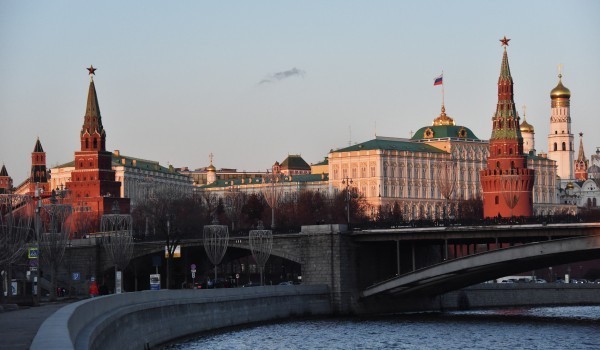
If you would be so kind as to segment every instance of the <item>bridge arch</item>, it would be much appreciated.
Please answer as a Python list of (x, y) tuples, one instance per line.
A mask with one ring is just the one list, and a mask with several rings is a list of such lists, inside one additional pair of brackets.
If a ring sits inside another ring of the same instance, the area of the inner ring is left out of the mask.
[(548, 266), (600, 258), (600, 235), (577, 237), (533, 243), (476, 254), (465, 257), (447, 261), (434, 265), (378, 283), (367, 288), (361, 293), (361, 297), (368, 297), (380, 294), (408, 295), (420, 294), (425, 295), (436, 295), (500, 277), (536, 269)]

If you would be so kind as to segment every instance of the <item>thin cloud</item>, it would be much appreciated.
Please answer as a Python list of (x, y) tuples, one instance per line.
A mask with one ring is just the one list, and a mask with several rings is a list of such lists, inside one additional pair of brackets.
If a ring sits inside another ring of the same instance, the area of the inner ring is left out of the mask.
[(305, 71), (294, 67), (292, 69), (272, 74), (267, 77), (259, 82), (259, 84), (270, 83), (281, 81), (281, 80), (296, 76), (305, 77), (303, 76), (307, 73)]

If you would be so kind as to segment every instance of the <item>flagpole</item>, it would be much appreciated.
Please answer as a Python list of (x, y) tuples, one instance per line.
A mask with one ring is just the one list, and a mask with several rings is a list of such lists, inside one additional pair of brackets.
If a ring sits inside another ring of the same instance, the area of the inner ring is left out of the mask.
[(443, 73), (443, 69), (442, 71), (442, 105), (443, 107), (445, 103), (444, 102), (444, 86)]

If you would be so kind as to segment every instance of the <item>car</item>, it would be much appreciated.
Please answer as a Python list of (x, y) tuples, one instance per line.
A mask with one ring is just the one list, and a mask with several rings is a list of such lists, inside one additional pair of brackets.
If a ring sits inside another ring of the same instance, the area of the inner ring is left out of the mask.
[(242, 287), (256, 287), (261, 285), (258, 283), (250, 282), (248, 283), (243, 285)]
[(282, 281), (284, 282), (280, 282), (279, 285), (287, 285), (287, 286), (295, 284), (291, 281)]

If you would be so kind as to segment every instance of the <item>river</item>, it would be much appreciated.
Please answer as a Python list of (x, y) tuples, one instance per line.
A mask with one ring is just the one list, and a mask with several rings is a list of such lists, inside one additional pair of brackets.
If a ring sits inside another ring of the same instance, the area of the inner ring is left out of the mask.
[(187, 350), (212, 349), (394, 349), (567, 349), (600, 349), (600, 306), (580, 307), (521, 308), (496, 310), (436, 313), (415, 313), (373, 318), (339, 318), (287, 321), (205, 333), (185, 341), (167, 346), (163, 349), (183, 349)]

